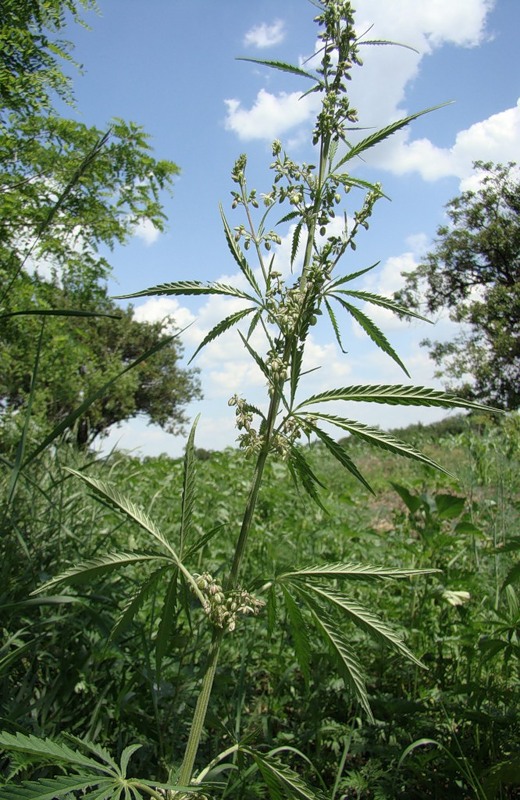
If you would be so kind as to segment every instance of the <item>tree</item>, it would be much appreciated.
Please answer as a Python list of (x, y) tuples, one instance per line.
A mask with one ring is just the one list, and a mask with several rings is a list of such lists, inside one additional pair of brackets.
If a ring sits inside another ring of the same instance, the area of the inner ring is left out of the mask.
[[(32, 391), (40, 422), (53, 426), (65, 418), (79, 402), (149, 349), (159, 347), (154, 356), (123, 376), (111, 389), (111, 394), (92, 405), (77, 431), (78, 441), (84, 445), (113, 424), (143, 412), (170, 432), (178, 432), (184, 422), (183, 405), (201, 393), (194, 372), (179, 369), (180, 346), (175, 340), (161, 347), (167, 337), (162, 324), (137, 323), (131, 309), (122, 312), (107, 296), (106, 281), (111, 267), (104, 253), (118, 243), (124, 245), (140, 223), (148, 222), (162, 231), (165, 221), (160, 192), (170, 191), (178, 168), (173, 162), (154, 158), (142, 127), (117, 119), (104, 131), (56, 115), (51, 103), (53, 91), (68, 98), (70, 86), (57, 57), (71, 57), (68, 45), (49, 40), (47, 31), (58, 32), (65, 25), (66, 13), (79, 20), (78, 8), (96, 7), (91, 0), (7, 0), (0, 9), (0, 96), (3, 106), (0, 112), (0, 380), (0, 406), (5, 413), (22, 409)], [(74, 309), (120, 318), (63, 316)], [(44, 318), (35, 314), (52, 310), (63, 315)], [(33, 383), (33, 368), (38, 355), (38, 375)]]
[(506, 165), (476, 162), (474, 166), (480, 173), (479, 189), (464, 192), (446, 205), (449, 224), (438, 229), (434, 248), (419, 267), (406, 275), (406, 286), (396, 295), (396, 299), (417, 309), (424, 303), (428, 312), (434, 313), (447, 308), (451, 320), (461, 324), (461, 330), (451, 342), (434, 342), (426, 339), (422, 344), (430, 348), (430, 355), (439, 367), (438, 375), (448, 378), (448, 388), (466, 397), (483, 401), (504, 409), (517, 409), (520, 404), (520, 183), (514, 162)]

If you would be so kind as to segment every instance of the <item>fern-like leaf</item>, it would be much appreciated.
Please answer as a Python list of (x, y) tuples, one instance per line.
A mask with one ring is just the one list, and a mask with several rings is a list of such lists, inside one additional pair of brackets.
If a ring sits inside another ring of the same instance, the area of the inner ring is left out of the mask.
[[(110, 775), (114, 774), (112, 763), (108, 766), (85, 755), (81, 752), (73, 749), (66, 744), (57, 742), (49, 738), (42, 739), (32, 735), (26, 735), (21, 733), (11, 734), (5, 731), (0, 733), (0, 746), (9, 752), (21, 753), (31, 756), (32, 760), (37, 760), (44, 763), (54, 763), (65, 764), (75, 767), (82, 767)], [(90, 751), (94, 747), (94, 752), (102, 761), (106, 761), (106, 753), (91, 743), (88, 743)], [(86, 743), (81, 741), (82, 745)]]
[[(117, 782), (112, 778), (101, 778), (97, 780), (92, 777), (80, 776), (59, 776), (55, 778), (42, 778), (36, 781), (26, 781), (19, 785), (8, 784), (0, 787), (0, 800), (55, 800), (59, 798), (71, 797), (73, 791), (87, 790), (89, 787), (96, 786), (97, 798), (117, 798), (121, 796), (117, 791)], [(88, 795), (83, 794), (80, 796), (96, 800), (96, 795), (89, 793)]]

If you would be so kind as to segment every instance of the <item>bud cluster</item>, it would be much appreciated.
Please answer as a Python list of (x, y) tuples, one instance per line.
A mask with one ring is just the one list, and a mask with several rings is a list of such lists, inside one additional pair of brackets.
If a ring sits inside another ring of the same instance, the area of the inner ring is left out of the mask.
[(204, 598), (203, 609), (215, 626), (230, 632), (234, 631), (236, 626), (236, 619), (238, 614), (247, 615), (257, 615), (266, 603), (256, 598), (244, 589), (238, 588), (225, 593), (222, 587), (208, 572), (199, 575), (195, 575), (196, 584)]
[(256, 430), (253, 426), (253, 411), (246, 401), (235, 394), (228, 401), (228, 406), (236, 406), (236, 426), (239, 431), (244, 431), (238, 438), (239, 446), (244, 449), (247, 455), (252, 455), (259, 452), (262, 446), (264, 439)]

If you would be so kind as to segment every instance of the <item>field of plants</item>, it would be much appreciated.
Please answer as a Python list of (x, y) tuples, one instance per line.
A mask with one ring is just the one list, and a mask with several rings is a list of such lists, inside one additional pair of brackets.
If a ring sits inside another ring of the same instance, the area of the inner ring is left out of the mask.
[[(518, 790), (520, 735), (518, 548), (520, 428), (515, 414), (498, 425), (482, 418), (469, 423), (460, 416), (430, 427), (414, 427), (398, 434), (447, 466), (459, 480), (353, 443), (349, 449), (376, 490), (375, 496), (340, 471), (321, 445), (311, 445), (307, 456), (323, 485), (321, 505), (304, 503), (284, 463), (269, 464), (244, 570), (257, 598), (267, 604), (257, 616), (242, 617), (225, 641), (197, 764), (208, 764), (229, 748), (231, 757), (208, 773), (226, 798), (264, 797), (265, 783), (233, 745), (257, 746), (277, 755), (329, 798), (513, 798)], [(167, 638), (161, 635), (165, 587), (143, 579), (154, 574), (155, 563), (128, 564), (113, 578), (101, 570), (68, 589), (30, 597), (32, 591), (70, 565), (110, 553), (152, 549), (140, 527), (93, 498), (67, 467), (112, 483), (128, 498), (141, 506), (175, 547), (179, 547), (179, 519), (183, 487), (183, 462), (166, 457), (138, 459), (120, 453), (98, 461), (63, 445), (41, 457), (30, 481), (20, 485), (1, 554), (3, 629), (8, 634), (1, 653), (2, 721), (5, 730), (55, 737), (64, 732), (122, 751), (133, 742), (143, 745), (132, 757), (132, 766), (160, 782), (182, 756), (211, 634), (197, 598), (186, 590), (168, 626)], [(304, 566), (340, 562), (440, 570), (436, 574), (396, 581), (351, 581), (347, 593), (405, 636), (406, 644), (426, 668), (406, 660), (347, 621), (337, 621), (362, 662), (373, 719), (369, 719), (330, 661), (328, 650), (290, 603), (277, 616), (268, 588), (278, 575)], [(247, 493), (252, 465), (239, 451), (211, 452), (195, 449), (195, 506), (190, 540), (199, 541), (213, 528), (217, 532), (186, 556), (194, 573), (210, 573), (217, 582), (233, 554), (232, 526)], [(31, 757), (26, 753), (15, 766), (21, 776), (50, 774), (49, 768), (30, 769)], [(14, 787), (2, 797), (17, 798)]]

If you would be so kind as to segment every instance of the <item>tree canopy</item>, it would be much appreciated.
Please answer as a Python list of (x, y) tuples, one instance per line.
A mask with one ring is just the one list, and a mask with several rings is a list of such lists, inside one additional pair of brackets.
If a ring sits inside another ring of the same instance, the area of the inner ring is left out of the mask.
[[(135, 320), (132, 309), (122, 310), (107, 296), (106, 279), (112, 269), (106, 255), (115, 244), (125, 244), (141, 222), (146, 222), (163, 231), (165, 222), (160, 193), (171, 191), (178, 168), (173, 162), (154, 158), (142, 127), (117, 118), (103, 130), (58, 115), (53, 105), (54, 96), (71, 99), (71, 84), (62, 69), (64, 59), (72, 60), (70, 46), (53, 38), (70, 19), (79, 22), (81, 9), (96, 8), (93, 0), (5, 0), (0, 9), (0, 340), (0, 406), (4, 417), (23, 408), (32, 392), (40, 422), (54, 427), (95, 390), (149, 349), (157, 352), (112, 385), (109, 396), (99, 399), (90, 407), (76, 435), (84, 445), (113, 424), (143, 413), (170, 432), (178, 432), (184, 421), (183, 405), (201, 394), (195, 373), (178, 368), (182, 351), (177, 339), (169, 342), (163, 323), (142, 323)], [(76, 310), (105, 316), (87, 317), (65, 316)], [(42, 316), (54, 310), (59, 316)]]
[(461, 324), (460, 331), (452, 341), (444, 342), (423, 341), (439, 368), (438, 374), (446, 378), (450, 389), (469, 398), (483, 401), (504, 409), (517, 409), (520, 405), (520, 183), (516, 163), (506, 165), (476, 162), (481, 184), (477, 189), (463, 192), (448, 203), (446, 208), (449, 224), (439, 227), (433, 249), (417, 269), (407, 274), (405, 287), (397, 295), (398, 300), (416, 308), (424, 306), (430, 314), (447, 308), (451, 320)]

